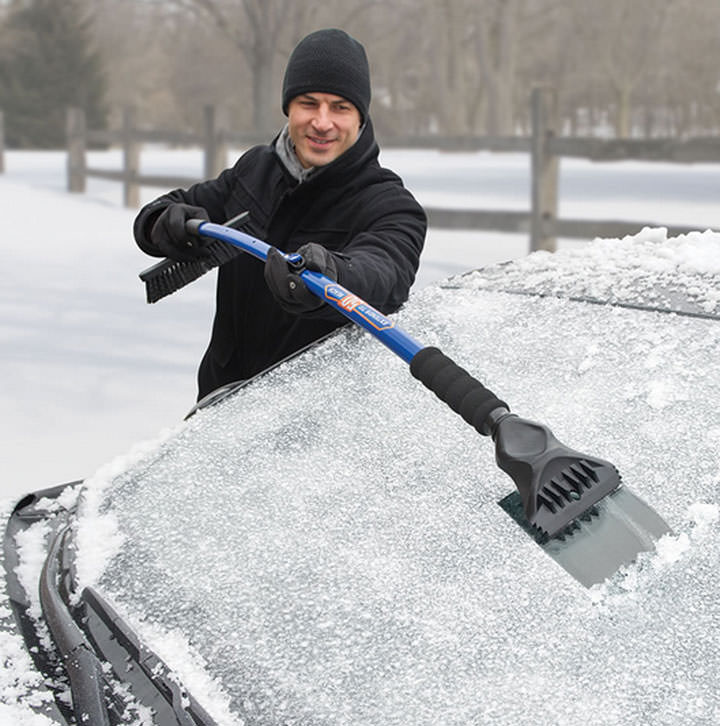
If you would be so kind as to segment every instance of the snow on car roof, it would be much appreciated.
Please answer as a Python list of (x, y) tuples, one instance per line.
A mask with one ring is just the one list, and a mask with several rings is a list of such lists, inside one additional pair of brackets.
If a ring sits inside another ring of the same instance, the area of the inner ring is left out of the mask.
[[(546, 422), (564, 443), (615, 462), (627, 486), (657, 509), (675, 530), (657, 549), (601, 586), (586, 591), (544, 553), (496, 504), (514, 485), (493, 463), (493, 447), (409, 375), (406, 365), (361, 331), (351, 328), (268, 373), (229, 399), (194, 416), (173, 435), (111, 474), (101, 473), (92, 481), (79, 524), (78, 572), (83, 583), (98, 586), (167, 662), (189, 681), (198, 663), (216, 679), (239, 723), (392, 724), (672, 723), (715, 724), (720, 718), (716, 673), (720, 671), (720, 623), (718, 486), (720, 478), (720, 324), (713, 320), (482, 289), (480, 273), (418, 292), (396, 318), (404, 330), (447, 353), (508, 402), (515, 413)], [(585, 255), (541, 256), (537, 270), (553, 268), (553, 281), (564, 275), (565, 266), (601, 271), (607, 290), (627, 289), (665, 269), (679, 243), (662, 244), (639, 237), (621, 242), (624, 254), (611, 266), (606, 243), (590, 244)], [(708, 304), (717, 285), (720, 236), (705, 232), (689, 241), (707, 261), (694, 271), (700, 304)], [(504, 269), (513, 284), (533, 272), (531, 258)], [(190, 651), (168, 653), (165, 633), (182, 634)], [(97, 569), (99, 517), (110, 549)]]
[(512, 262), (462, 276), (462, 284), (490, 289), (515, 290), (538, 294), (553, 294), (618, 303), (681, 310), (692, 314), (720, 316), (720, 289), (717, 284), (720, 273), (720, 245), (717, 234), (712, 232), (694, 232), (668, 240), (666, 228), (644, 229), (640, 234), (619, 240), (597, 240), (587, 248), (562, 250), (557, 253), (540, 252)]

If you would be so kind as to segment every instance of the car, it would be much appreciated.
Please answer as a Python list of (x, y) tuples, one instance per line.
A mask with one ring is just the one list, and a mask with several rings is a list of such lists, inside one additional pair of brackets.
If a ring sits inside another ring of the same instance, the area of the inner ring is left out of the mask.
[(35, 710), (59, 723), (410, 725), (577, 723), (603, 724), (711, 724), (720, 722), (720, 543), (720, 234), (706, 231), (669, 239), (664, 229), (646, 229), (634, 236), (523, 258), (459, 275), (416, 292), (392, 321), (428, 345), (437, 346), (494, 390), (517, 413), (548, 423), (562, 441), (613, 462), (627, 487), (660, 513), (673, 531), (602, 583), (586, 588), (555, 562), (500, 505), (515, 486), (495, 464), (491, 444), (411, 376), (405, 363), (364, 331), (349, 325), (258, 376), (213, 396), (171, 431), (105, 466), (90, 478), (27, 495), (8, 517), (4, 551), (7, 593), (13, 616), (3, 619), (5, 628), (21, 634), (44, 681)]

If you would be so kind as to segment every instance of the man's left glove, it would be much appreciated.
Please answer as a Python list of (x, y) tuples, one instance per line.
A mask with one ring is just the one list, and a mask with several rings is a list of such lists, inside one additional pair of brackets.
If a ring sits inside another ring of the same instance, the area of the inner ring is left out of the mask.
[[(264, 271), (265, 280), (271, 292), (281, 307), (288, 312), (298, 315), (319, 309), (324, 303), (308, 289), (298, 273), (291, 268), (284, 257), (277, 248), (272, 247), (268, 253)], [(333, 281), (337, 281), (337, 265), (333, 254), (321, 245), (314, 243), (307, 243), (296, 251), (303, 257), (306, 268), (321, 273)]]

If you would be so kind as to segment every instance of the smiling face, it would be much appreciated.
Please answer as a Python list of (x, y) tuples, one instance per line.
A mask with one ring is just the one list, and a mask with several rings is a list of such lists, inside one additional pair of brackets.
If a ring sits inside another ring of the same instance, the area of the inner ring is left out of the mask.
[(312, 92), (295, 97), (288, 106), (288, 124), (290, 137), (294, 144), (297, 157), (304, 168), (326, 165), (338, 157), (354, 144), (358, 137), (361, 123), (360, 113), (352, 103), (341, 97), (333, 94)]

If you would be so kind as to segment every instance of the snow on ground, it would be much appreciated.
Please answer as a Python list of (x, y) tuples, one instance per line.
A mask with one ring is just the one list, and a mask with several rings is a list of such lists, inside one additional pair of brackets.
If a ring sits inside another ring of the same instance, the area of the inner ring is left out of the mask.
[[(13, 500), (26, 492), (89, 476), (105, 463), (130, 450), (134, 443), (152, 439), (178, 424), (195, 399), (195, 370), (208, 339), (212, 317), (214, 277), (212, 273), (156, 305), (147, 306), (137, 273), (153, 262), (135, 248), (130, 228), (137, 210), (122, 208), (120, 185), (90, 178), (85, 195), (71, 195), (65, 192), (65, 155), (61, 152), (7, 152), (5, 174), (0, 175), (2, 279), (0, 287), (0, 337), (2, 341), (0, 407), (4, 413), (0, 425), (0, 499), (4, 516)], [(720, 166), (711, 165), (684, 166), (629, 162), (601, 166), (575, 160), (562, 166), (560, 216), (606, 218), (695, 225), (700, 229), (719, 226)], [(387, 151), (382, 162), (400, 172), (421, 203), (437, 206), (528, 209), (528, 158), (522, 155), (451, 154), (423, 151)], [(431, 229), (416, 287), (452, 273), (527, 254), (527, 238), (490, 232), (453, 232)], [(0, 680), (0, 723), (41, 724), (49, 721), (23, 708), (23, 697), (13, 689), (32, 689), (32, 675), (17, 643), (0, 643), (4, 676)], [(199, 174), (201, 152), (151, 150), (143, 156), (144, 170), (163, 173)], [(90, 166), (119, 167), (119, 152), (91, 153)], [(143, 202), (155, 197), (161, 190), (143, 189)], [(561, 241), (561, 247), (578, 246), (582, 241)]]

